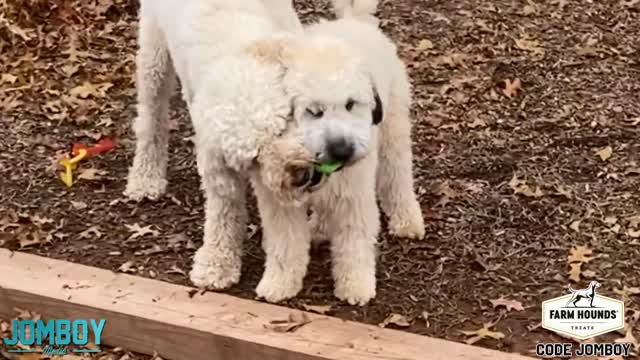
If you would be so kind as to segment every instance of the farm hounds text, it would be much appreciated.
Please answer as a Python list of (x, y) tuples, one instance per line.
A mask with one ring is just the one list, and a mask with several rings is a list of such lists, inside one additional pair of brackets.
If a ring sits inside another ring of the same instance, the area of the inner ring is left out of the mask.
[[(569, 286), (569, 294), (544, 301), (542, 305), (542, 327), (565, 337), (581, 340), (585, 340), (617, 330), (624, 329), (625, 325), (625, 307), (624, 302), (597, 294), (602, 285), (596, 281), (591, 281), (587, 287), (582, 289), (574, 289)], [(543, 357), (587, 357), (620, 356), (626, 357), (630, 355), (631, 343), (597, 343), (583, 342), (574, 348), (574, 343), (538, 343), (536, 347), (536, 355)]]

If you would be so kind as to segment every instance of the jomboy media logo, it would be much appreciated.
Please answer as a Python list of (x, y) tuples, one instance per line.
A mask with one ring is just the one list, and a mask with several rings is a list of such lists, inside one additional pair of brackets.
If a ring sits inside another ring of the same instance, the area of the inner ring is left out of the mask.
[(545, 301), (542, 305), (542, 327), (561, 334), (584, 340), (616, 330), (624, 328), (624, 302), (597, 294), (597, 290), (601, 285), (596, 281), (592, 281), (586, 289), (575, 290), (569, 287), (570, 294)]
[[(41, 352), (45, 354), (50, 354), (63, 355), (68, 353), (67, 346), (86, 346), (90, 341), (97, 345), (101, 345), (101, 337), (106, 321), (104, 318), (97, 321), (95, 319), (85, 320), (52, 319), (47, 321), (39, 320), (12, 320), (12, 336), (3, 338), (4, 345), (11, 347), (21, 344), (29, 347), (34, 346), (40, 347), (44, 350), (26, 349), (21, 348), (13, 349), (7, 349), (6, 352), (21, 353), (34, 353)], [(88, 349), (75, 349), (72, 351), (78, 353), (99, 352), (102, 350)], [(93, 334), (93, 340), (88, 336)]]

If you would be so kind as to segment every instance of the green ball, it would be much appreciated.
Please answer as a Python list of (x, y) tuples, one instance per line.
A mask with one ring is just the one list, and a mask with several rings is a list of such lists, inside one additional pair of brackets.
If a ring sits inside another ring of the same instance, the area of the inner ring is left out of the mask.
[(330, 174), (338, 170), (342, 167), (343, 163), (339, 161), (336, 162), (328, 163), (317, 164), (315, 167), (316, 171), (326, 174)]

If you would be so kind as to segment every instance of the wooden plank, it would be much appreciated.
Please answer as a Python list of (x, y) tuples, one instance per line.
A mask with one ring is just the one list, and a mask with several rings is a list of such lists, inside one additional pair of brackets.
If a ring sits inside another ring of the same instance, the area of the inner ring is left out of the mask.
[(284, 359), (315, 360), (374, 360), (378, 359), (431, 360), (480, 359), (503, 360), (522, 360), (531, 358), (419, 335), (307, 313), (312, 322), (293, 332), (283, 334), (264, 327), (273, 320), (286, 320), (291, 312), (298, 311), (283, 307), (234, 297), (226, 294), (209, 292), (191, 297), (189, 293), (192, 288), (33, 255), (0, 249), (0, 316), (15, 317), (14, 308), (28, 309), (40, 313), (45, 318), (92, 319), (107, 318), (102, 339), (105, 344), (124, 347), (133, 351), (150, 354), (156, 351), (166, 359), (209, 360), (241, 359), (246, 360), (280, 360)]

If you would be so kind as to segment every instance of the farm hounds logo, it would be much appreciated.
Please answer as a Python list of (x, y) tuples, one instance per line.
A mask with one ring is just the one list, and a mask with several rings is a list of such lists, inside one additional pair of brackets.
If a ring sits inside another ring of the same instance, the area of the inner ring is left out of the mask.
[[(64, 355), (69, 352), (68, 346), (80, 347), (88, 345), (90, 341), (89, 334), (93, 335), (92, 343), (99, 346), (101, 343), (101, 337), (106, 321), (104, 318), (97, 321), (95, 319), (85, 320), (52, 319), (47, 321), (39, 320), (22, 320), (13, 319), (11, 327), (11, 336), (3, 338), (3, 343), (7, 347), (6, 352), (11, 353), (41, 353), (49, 355)], [(101, 349), (73, 349), (72, 352), (77, 353), (100, 353)]]
[(555, 332), (582, 340), (584, 340), (613, 331), (624, 328), (624, 302), (596, 294), (597, 290), (601, 285), (596, 281), (592, 281), (586, 289), (575, 290), (570, 288), (570, 294), (545, 301), (542, 305), (542, 327)]
[[(596, 294), (601, 285), (598, 281), (592, 281), (587, 288), (576, 290), (569, 287), (570, 294), (544, 301), (542, 305), (542, 327), (557, 333), (580, 340), (585, 340), (623, 328), (625, 324), (625, 311), (624, 302)], [(541, 356), (569, 357), (576, 356), (628, 356), (632, 344), (614, 343), (587, 343), (580, 344), (579, 348), (572, 352), (572, 343), (539, 343), (536, 347), (536, 355)]]

